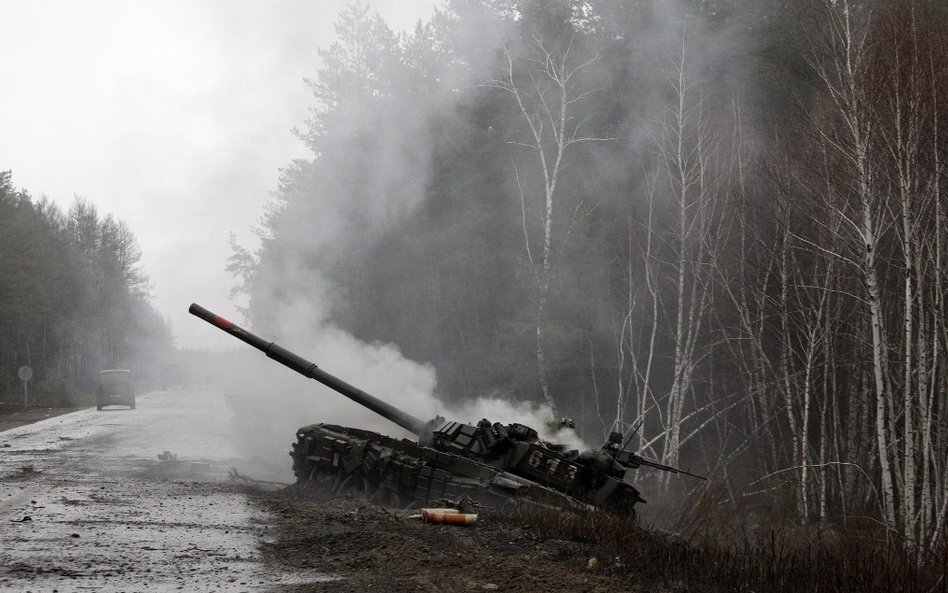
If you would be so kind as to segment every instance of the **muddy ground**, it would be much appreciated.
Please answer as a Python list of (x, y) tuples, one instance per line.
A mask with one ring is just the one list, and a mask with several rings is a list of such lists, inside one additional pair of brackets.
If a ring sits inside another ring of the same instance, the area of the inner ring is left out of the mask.
[(644, 587), (618, 563), (590, 544), (542, 537), (530, 524), (518, 523), (504, 516), (481, 513), (475, 526), (463, 527), (427, 524), (410, 517), (416, 513), (370, 505), (358, 496), (328, 500), (302, 498), (291, 492), (280, 492), (259, 499), (273, 517), (273, 541), (263, 543), (261, 557), (277, 572), (296, 570), (301, 574), (334, 575), (340, 579), (280, 586), (277, 590), (289, 593), (330, 592), (464, 592), (497, 591), (522, 593), (647, 591), (681, 591), (680, 585)]

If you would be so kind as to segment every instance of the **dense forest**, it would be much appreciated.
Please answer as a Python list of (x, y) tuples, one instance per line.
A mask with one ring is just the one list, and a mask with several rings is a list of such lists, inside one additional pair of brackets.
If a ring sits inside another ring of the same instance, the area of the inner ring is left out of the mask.
[(948, 417), (946, 413), (948, 248), (948, 153), (948, 10), (939, 1), (855, 1), (452, 0), (409, 34), (397, 35), (362, 3), (350, 6), (337, 23), (338, 41), (320, 51), (323, 66), (310, 81), (315, 105), (297, 132), (312, 156), (288, 164), (259, 227), (261, 247), (253, 253), (235, 244), (230, 264), (254, 327), (280, 332), (279, 314), (324, 301), (333, 322), (365, 341), (395, 343), (407, 357), (434, 365), (440, 397), (457, 402), (490, 394), (546, 404), (553, 415), (573, 417), (581, 434), (592, 441), (642, 420), (632, 447), (660, 461), (708, 473), (721, 485), (720, 502), (736, 504), (751, 495), (764, 495), (800, 523), (869, 516), (897, 540), (926, 551), (944, 539), (948, 506)]
[(66, 213), (46, 199), (35, 200), (25, 191), (14, 188), (12, 172), (0, 172), (0, 401), (23, 403), (23, 387), (16, 373), (21, 366), (30, 366), (34, 373), (29, 385), (31, 405), (65, 405), (81, 401), (81, 396), (92, 392), (99, 369), (125, 368), (134, 369), (138, 380), (144, 383), (156, 369), (157, 354), (169, 352), (173, 345), (170, 327), (151, 306), (147, 279), (141, 267), (141, 251), (128, 225), (110, 215), (101, 216), (93, 204), (77, 196)]

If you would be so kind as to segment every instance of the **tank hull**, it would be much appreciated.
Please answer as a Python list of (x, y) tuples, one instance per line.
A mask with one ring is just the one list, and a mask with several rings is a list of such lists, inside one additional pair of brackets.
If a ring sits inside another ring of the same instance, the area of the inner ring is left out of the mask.
[[(400, 507), (422, 506), (448, 499), (454, 501), (467, 497), (483, 506), (495, 508), (524, 504), (563, 509), (588, 510), (632, 511), (635, 503), (641, 501), (637, 490), (627, 484), (617, 482), (597, 489), (577, 489), (575, 496), (558, 490), (557, 474), (571, 463), (564, 457), (561, 464), (552, 464), (557, 472), (547, 472), (548, 460), (530, 448), (512, 452), (490, 463), (451, 452), (443, 451), (406, 439), (397, 439), (366, 430), (327, 424), (315, 424), (300, 428), (292, 448), (293, 467), (299, 487), (324, 486), (335, 492), (361, 490), (370, 501)], [(581, 465), (576, 472), (565, 471), (582, 478)], [(608, 495), (598, 501), (595, 496), (606, 491)], [(544, 485), (544, 471), (549, 485)], [(528, 476), (519, 475), (524, 469)], [(545, 455), (559, 455), (544, 451)]]

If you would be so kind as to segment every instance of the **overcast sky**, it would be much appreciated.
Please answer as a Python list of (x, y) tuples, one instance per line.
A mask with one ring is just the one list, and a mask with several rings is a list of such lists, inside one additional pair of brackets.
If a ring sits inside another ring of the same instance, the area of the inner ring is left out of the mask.
[[(313, 100), (302, 78), (315, 78), (318, 61), (317, 50), (333, 42), (333, 23), (348, 3), (344, 0), (0, 0), (0, 170), (12, 170), (14, 184), (37, 198), (45, 195), (66, 210), (76, 194), (88, 198), (103, 215), (111, 213), (128, 223), (142, 246), (145, 271), (151, 277), (155, 307), (172, 322), (179, 347), (231, 348), (232, 340), (186, 313), (192, 300), (225, 316), (237, 318), (228, 294), (233, 282), (223, 269), (229, 250), (226, 237), (232, 230), (243, 245), (254, 250), (257, 243), (251, 231), (278, 179), (278, 169), (305, 152), (290, 130), (302, 126)], [(439, 0), (368, 0), (396, 32), (410, 30), (418, 19), (429, 17)]]

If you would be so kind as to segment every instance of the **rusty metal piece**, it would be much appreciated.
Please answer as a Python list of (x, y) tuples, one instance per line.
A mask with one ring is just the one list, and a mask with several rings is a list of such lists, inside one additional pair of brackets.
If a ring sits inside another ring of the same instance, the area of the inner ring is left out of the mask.
[(461, 513), (455, 509), (422, 509), (422, 521), (429, 523), (466, 526), (472, 525), (477, 521), (478, 515), (474, 514)]

